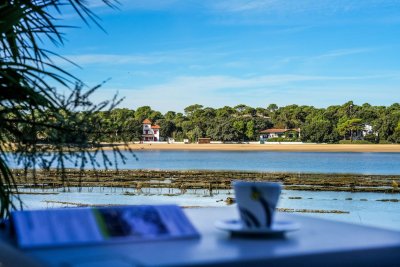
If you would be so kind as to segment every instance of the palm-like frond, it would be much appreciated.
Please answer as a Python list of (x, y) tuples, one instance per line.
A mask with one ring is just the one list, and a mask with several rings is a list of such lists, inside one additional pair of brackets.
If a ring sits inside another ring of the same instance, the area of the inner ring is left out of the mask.
[[(95, 88), (86, 93), (82, 91), (83, 83), (76, 77), (61, 68), (50, 59), (56, 55), (41, 46), (43, 40), (48, 39), (56, 45), (62, 45), (64, 41), (64, 36), (61, 30), (68, 26), (60, 25), (54, 15), (69, 7), (76, 12), (85, 23), (93, 23), (101, 28), (98, 17), (94, 14), (85, 0), (5, 0), (0, 5), (0, 219), (9, 215), (10, 209), (15, 208), (13, 194), (17, 190), (15, 182), (6, 160), (9, 155), (7, 151), (13, 150), (17, 156), (17, 160), (27, 168), (34, 168), (38, 166), (47, 167), (57, 161), (57, 167), (63, 170), (65, 166), (64, 162), (73, 158), (77, 161), (76, 165), (83, 168), (85, 164), (91, 163), (93, 167), (97, 166), (96, 153), (92, 154), (87, 152), (88, 147), (98, 144), (98, 138), (90, 124), (90, 114), (106, 107), (112, 108), (119, 101), (108, 101), (96, 105), (89, 101), (89, 97)], [(70, 89), (71, 93), (69, 97), (61, 96), (51, 85), (55, 82)], [(119, 3), (114, 0), (102, 0), (105, 4), (111, 7), (116, 7)], [(46, 132), (46, 146), (40, 146), (40, 135)], [(112, 163), (109, 158), (104, 155), (103, 160), (106, 167)], [(57, 152), (51, 157), (46, 157), (49, 148)], [(117, 149), (115, 154), (124, 157)]]

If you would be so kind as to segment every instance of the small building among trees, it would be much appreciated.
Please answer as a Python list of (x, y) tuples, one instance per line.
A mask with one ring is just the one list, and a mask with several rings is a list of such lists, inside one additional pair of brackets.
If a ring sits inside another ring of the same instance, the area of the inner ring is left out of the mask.
[(210, 144), (211, 142), (211, 138), (198, 138), (198, 144)]
[(273, 129), (269, 129), (260, 131), (260, 139), (262, 140), (266, 140), (272, 138), (285, 138), (289, 139), (298, 138), (300, 137), (300, 128), (294, 129), (283, 129), (271, 128)]
[(160, 141), (160, 126), (155, 124), (153, 126), (151, 120), (147, 119), (146, 119), (141, 123), (143, 124), (143, 128), (142, 141), (147, 142), (151, 141), (155, 142)]

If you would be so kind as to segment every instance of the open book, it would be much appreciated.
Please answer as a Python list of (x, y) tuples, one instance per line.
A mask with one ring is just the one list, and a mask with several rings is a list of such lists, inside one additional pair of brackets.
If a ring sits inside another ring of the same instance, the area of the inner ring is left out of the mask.
[(195, 238), (200, 236), (179, 206), (171, 205), (148, 206), (125, 206), (90, 208), (70, 208), (41, 210), (19, 211), (12, 212), (12, 223), (16, 233), (18, 245), (22, 248), (28, 248), (69, 245), (91, 244), (108, 242), (129, 241), (167, 240), (181, 238)]

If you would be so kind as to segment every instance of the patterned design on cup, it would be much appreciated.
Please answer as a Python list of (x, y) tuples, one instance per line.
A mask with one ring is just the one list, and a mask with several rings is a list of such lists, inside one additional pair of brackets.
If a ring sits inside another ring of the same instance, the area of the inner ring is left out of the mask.
[[(259, 203), (262, 207), (264, 212), (265, 220), (265, 224), (264, 226), (269, 228), (272, 224), (272, 217), (273, 211), (268, 202), (262, 195), (260, 191), (255, 187), (251, 187), (251, 199)], [(243, 220), (247, 227), (252, 228), (252, 227), (259, 228), (263, 225), (262, 224), (252, 212), (247, 209), (243, 207), (239, 207), (239, 211)]]
[(269, 204), (267, 200), (263, 197), (261, 193), (256, 187), (252, 187), (251, 190), (252, 195), (252, 199), (259, 202), (263, 208), (263, 209), (265, 216), (265, 226), (269, 228), (272, 224), (272, 218), (273, 210), (271, 206)]
[(262, 225), (261, 224), (257, 218), (253, 213), (246, 209), (241, 207), (239, 207), (239, 211), (243, 220), (247, 227), (251, 228), (253, 227), (258, 228)]

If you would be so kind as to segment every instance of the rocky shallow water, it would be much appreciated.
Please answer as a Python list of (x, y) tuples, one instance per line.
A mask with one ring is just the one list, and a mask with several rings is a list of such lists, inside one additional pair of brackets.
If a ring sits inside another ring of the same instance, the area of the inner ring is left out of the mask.
[[(141, 190), (121, 188), (95, 187), (81, 188), (33, 189), (20, 189), (20, 198), (24, 201), (25, 207), (30, 209), (85, 206), (120, 205), (157, 204), (175, 204), (186, 207), (227, 207), (226, 198), (234, 198), (233, 190), (215, 190), (211, 195), (207, 189), (187, 190), (183, 195), (179, 189), (155, 188), (142, 188)], [(345, 192), (321, 191), (322, 192), (308, 191), (283, 190), (278, 206), (280, 211), (301, 213), (307, 216), (313, 216), (354, 223), (383, 227), (391, 229), (400, 230), (400, 195), (387, 193)]]

